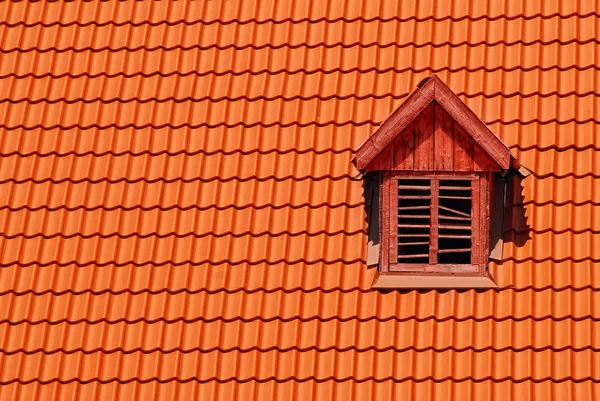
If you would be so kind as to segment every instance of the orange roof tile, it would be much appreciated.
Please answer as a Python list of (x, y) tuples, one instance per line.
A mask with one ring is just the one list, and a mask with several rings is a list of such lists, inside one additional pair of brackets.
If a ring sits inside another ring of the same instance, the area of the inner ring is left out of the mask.
[[(457, 400), (590, 399), (598, 395), (600, 260), (600, 197), (598, 143), (600, 62), (598, 1), (405, 2), (348, 0), (274, 2), (274, 0), (213, 2), (3, 2), (0, 12), (0, 400), (61, 399), (212, 399), (408, 399)], [(435, 73), (502, 139), (533, 174), (523, 180), (523, 190), (508, 198), (503, 262), (490, 265), (500, 291), (371, 291), (375, 271), (366, 267), (366, 228), (361, 176), (351, 163), (356, 150), (425, 77)]]

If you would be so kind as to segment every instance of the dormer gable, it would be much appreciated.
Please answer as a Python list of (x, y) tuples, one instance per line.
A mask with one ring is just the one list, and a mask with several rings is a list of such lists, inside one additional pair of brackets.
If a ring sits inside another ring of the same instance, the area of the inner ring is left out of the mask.
[[(519, 169), (519, 164), (506, 146), (436, 75), (423, 81), (409, 97), (377, 130), (357, 151), (354, 163), (362, 171), (378, 175), (380, 210), (377, 217), (380, 235), (379, 273), (373, 288), (495, 288), (495, 283), (488, 271), (490, 252), (490, 230), (492, 218), (502, 219), (504, 194), (499, 192), (493, 180), (504, 175), (510, 168)], [(501, 203), (499, 208), (494, 205), (493, 196)]]
[(410, 171), (483, 171), (506, 172), (514, 159), (507, 146), (435, 75), (423, 82), (398, 109), (393, 112), (376, 131), (357, 151), (354, 161), (357, 168), (362, 171), (387, 170)]

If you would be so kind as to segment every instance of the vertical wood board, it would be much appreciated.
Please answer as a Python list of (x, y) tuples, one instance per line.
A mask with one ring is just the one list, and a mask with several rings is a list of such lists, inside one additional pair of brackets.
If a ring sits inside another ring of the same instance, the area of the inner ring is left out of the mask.
[(487, 268), (489, 251), (489, 236), (490, 214), (490, 177), (492, 173), (482, 173), (480, 179), (480, 201), (479, 199), (481, 217), (480, 220), (480, 225), (478, 237), (481, 238), (480, 251), (480, 263), (483, 269)]
[(474, 166), (473, 159), (474, 140), (468, 135), (460, 125), (455, 123), (454, 126), (454, 171), (473, 171)]
[(481, 241), (479, 233), (480, 229), (480, 182), (479, 180), (471, 181), (472, 202), (471, 215), (471, 262), (473, 265), (477, 265), (481, 263), (480, 253), (481, 245), (480, 241)]
[(365, 169), (381, 150), (394, 141), (395, 136), (409, 124), (433, 101), (434, 95), (434, 79), (430, 79), (411, 94), (402, 105), (395, 110), (390, 116), (364, 144), (358, 149), (355, 159), (356, 167), (360, 170)]
[(435, 82), (435, 98), (454, 119), (457, 125), (461, 125), (467, 133), (485, 148), (502, 169), (507, 170), (510, 166), (510, 152), (501, 140), (477, 117), (475, 113), (464, 104), (450, 88), (445, 85), (437, 76), (432, 78)]
[(498, 165), (485, 151), (479, 144), (475, 144), (474, 151), (474, 171), (482, 172), (497, 171), (501, 171), (501, 169)]
[(438, 217), (439, 207), (439, 179), (431, 179), (430, 190), (431, 197), (430, 206), (430, 235), (429, 264), (438, 264), (438, 235), (439, 221)]
[(394, 148), (393, 144), (391, 144), (380, 154), (367, 166), (366, 171), (377, 171), (392, 170), (393, 166)]
[(415, 120), (415, 139), (414, 162), (414, 171), (429, 171), (433, 170), (433, 160), (434, 144), (433, 140), (434, 122), (434, 104), (430, 103)]
[(434, 147), (434, 171), (452, 171), (454, 166), (453, 164), (454, 154), (453, 147), (454, 143), (453, 132), (454, 121), (450, 115), (439, 104), (435, 103)]
[(390, 176), (389, 172), (382, 172), (381, 197), (382, 202), (381, 217), (381, 252), (380, 271), (387, 272), (390, 263), (389, 256), (390, 228), (390, 201), (389, 203), (390, 195)]
[(397, 229), (398, 221), (398, 179), (390, 178), (390, 189), (389, 194), (390, 214), (389, 218), (390, 224), (390, 234), (389, 255), (389, 259), (390, 263), (398, 263), (398, 227)]
[(394, 143), (394, 163), (393, 170), (401, 170), (412, 171), (414, 168), (414, 153), (415, 141), (414, 122), (411, 122), (396, 139)]

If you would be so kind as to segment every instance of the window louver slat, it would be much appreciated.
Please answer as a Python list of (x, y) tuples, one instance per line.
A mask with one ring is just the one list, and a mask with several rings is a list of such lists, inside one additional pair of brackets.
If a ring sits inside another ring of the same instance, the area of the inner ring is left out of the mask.
[(472, 195), (471, 180), (448, 180), (431, 178), (433, 179), (398, 179), (398, 185), (397, 244), (398, 248), (397, 263), (405, 264), (409, 263), (450, 264), (469, 264), (471, 260), (472, 244)]
[(411, 180), (407, 179), (398, 181), (398, 216), (397, 229), (398, 247), (397, 262), (402, 263), (429, 263), (430, 241), (423, 241), (423, 238), (430, 238), (430, 220), (431, 184), (430, 180), (425, 179), (421, 180)]

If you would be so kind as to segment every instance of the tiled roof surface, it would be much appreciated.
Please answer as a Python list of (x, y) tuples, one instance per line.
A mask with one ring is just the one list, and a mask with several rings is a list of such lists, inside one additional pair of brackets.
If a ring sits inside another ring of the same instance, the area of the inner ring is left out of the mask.
[[(583, 400), (597, 395), (600, 372), (600, 214), (600, 161), (597, 128), (600, 117), (599, 1), (459, 1), (449, 2), (343, 1), (261, 1), (1, 3), (0, 12), (0, 400), (256, 399), (343, 400), (351, 399), (512, 400), (534, 399)], [(375, 270), (366, 268), (366, 228), (361, 178), (350, 162), (356, 149), (422, 80), (437, 73), (491, 127), (534, 174), (523, 181), (522, 195), (511, 198), (503, 262), (491, 266), (501, 291), (370, 291)], [(525, 208), (526, 223), (514, 217), (519, 207)]]

